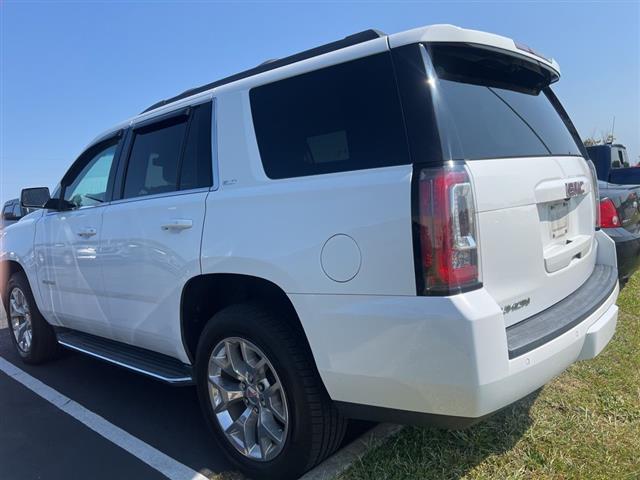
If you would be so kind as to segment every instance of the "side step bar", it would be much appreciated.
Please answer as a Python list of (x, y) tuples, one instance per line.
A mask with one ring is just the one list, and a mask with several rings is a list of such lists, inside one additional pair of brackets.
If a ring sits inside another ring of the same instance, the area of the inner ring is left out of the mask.
[(130, 345), (77, 331), (65, 329), (57, 329), (57, 338), (59, 343), (66, 347), (119, 366), (173, 385), (194, 385), (192, 367), (183, 363), (176, 359), (168, 356)]

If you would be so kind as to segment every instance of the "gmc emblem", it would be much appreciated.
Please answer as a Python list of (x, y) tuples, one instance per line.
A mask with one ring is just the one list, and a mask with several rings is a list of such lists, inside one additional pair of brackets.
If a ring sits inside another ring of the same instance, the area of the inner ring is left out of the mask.
[(574, 182), (569, 182), (565, 183), (566, 193), (566, 198), (570, 198), (581, 195), (585, 194), (584, 187), (584, 181), (576, 181)]

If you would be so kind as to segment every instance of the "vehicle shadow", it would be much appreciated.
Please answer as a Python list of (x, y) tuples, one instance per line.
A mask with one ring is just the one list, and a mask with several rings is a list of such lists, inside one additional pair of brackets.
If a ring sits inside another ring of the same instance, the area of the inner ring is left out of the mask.
[[(11, 333), (0, 307), (0, 357), (118, 427), (165, 454), (214, 480), (245, 480), (242, 475), (235, 472), (204, 425), (195, 388), (187, 387), (172, 387), (148, 378), (72, 351), (63, 350), (59, 358), (38, 366), (23, 364), (10, 340)], [(351, 422), (342, 447), (375, 425), (365, 422)], [(0, 397), (0, 407), (11, 398), (13, 392), (3, 391)], [(128, 471), (122, 470), (120, 478), (128, 478)], [(16, 432), (0, 432), (0, 438)]]
[[(367, 468), (363, 472), (380, 471), (380, 478), (386, 477), (391, 470), (396, 471), (387, 478), (457, 479), (467, 476), (471, 470), (489, 457), (502, 454), (512, 449), (532, 425), (531, 408), (542, 390), (540, 389), (521, 400), (479, 423), (466, 429), (456, 431), (425, 427), (407, 427), (402, 433), (391, 440), (391, 446), (385, 445), (363, 461)], [(349, 478), (364, 478), (357, 467)]]
[[(10, 332), (4, 315), (0, 307), (0, 356), (123, 429), (174, 458), (213, 478), (228, 480), (239, 480), (243, 477), (232, 470), (202, 424), (195, 388), (174, 388), (74, 352), (65, 351), (60, 358), (43, 366), (31, 366), (22, 364), (9, 340)], [(363, 460), (368, 468), (360, 470), (357, 463), (348, 478), (370, 478), (372, 471), (380, 474), (375, 478), (388, 478), (390, 474), (389, 465), (394, 471), (392, 478), (418, 478), (457, 479), (463, 477), (488, 457), (506, 452), (513, 448), (533, 423), (530, 410), (539, 394), (538, 390), (522, 400), (478, 424), (462, 431), (452, 431), (423, 427), (409, 427)], [(372, 427), (372, 423), (351, 421), (343, 446), (349, 443)]]

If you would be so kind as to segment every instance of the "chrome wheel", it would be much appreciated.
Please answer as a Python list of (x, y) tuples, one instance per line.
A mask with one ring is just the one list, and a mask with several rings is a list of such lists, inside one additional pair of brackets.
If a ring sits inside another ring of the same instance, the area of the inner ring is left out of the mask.
[(227, 439), (238, 451), (248, 458), (259, 461), (270, 461), (279, 454), (284, 446), (288, 430), (288, 412), (285, 393), (274, 367), (266, 356), (257, 346), (242, 338), (230, 337), (219, 342), (213, 350), (208, 363), (208, 392), (216, 419)]
[(25, 294), (21, 289), (16, 287), (11, 291), (9, 305), (9, 313), (13, 334), (16, 340), (19, 349), (24, 353), (29, 353), (32, 341), (32, 327), (30, 309)]

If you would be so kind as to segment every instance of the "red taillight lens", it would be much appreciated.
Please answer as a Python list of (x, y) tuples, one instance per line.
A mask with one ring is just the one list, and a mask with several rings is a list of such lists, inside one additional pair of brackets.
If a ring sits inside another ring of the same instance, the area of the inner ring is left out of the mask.
[(480, 284), (477, 237), (475, 221), (475, 206), (471, 182), (463, 164), (455, 164), (438, 168), (422, 168), (417, 170), (417, 202), (416, 223), (419, 246), (418, 261), (418, 274), (419, 294), (428, 294), (445, 295), (455, 293), (475, 287)]
[(594, 163), (590, 160), (586, 160), (590, 171), (591, 181), (591, 189), (592, 201), (594, 212), (594, 220), (595, 230), (601, 227), (600, 222), (599, 193), (599, 187), (598, 183), (597, 172)]
[(608, 198), (605, 198), (600, 201), (600, 228), (611, 228), (620, 227), (621, 225), (617, 210), (612, 200)]

